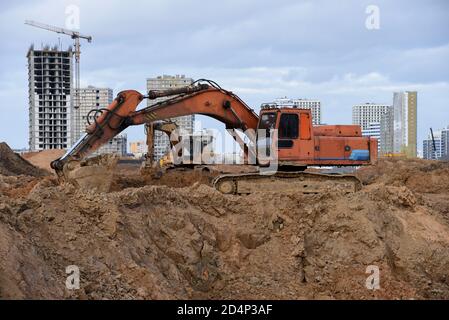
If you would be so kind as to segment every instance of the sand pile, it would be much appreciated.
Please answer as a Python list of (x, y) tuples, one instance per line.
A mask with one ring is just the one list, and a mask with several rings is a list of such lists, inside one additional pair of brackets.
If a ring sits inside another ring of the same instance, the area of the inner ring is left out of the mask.
[(372, 184), (378, 184), (396, 186), (405, 186), (420, 197), (426, 206), (441, 214), (441, 216), (449, 222), (449, 161), (443, 161), (391, 159), (382, 159), (377, 166), (367, 167), (360, 169), (357, 173), (358, 177), (367, 185)]
[(55, 160), (63, 156), (65, 152), (65, 150), (61, 149), (53, 149), (49, 150), (45, 150), (37, 152), (33, 152), (25, 153), (21, 156), (35, 166), (53, 173), (53, 169), (50, 167), (50, 163), (54, 160)]
[(381, 159), (377, 166), (373, 166), (361, 168), (357, 173), (358, 177), (362, 180), (364, 184), (379, 183), (390, 185), (400, 186), (404, 185), (414, 191), (422, 193), (430, 193), (449, 192), (449, 161), (436, 161), (416, 159)]
[(0, 142), (0, 174), (5, 176), (24, 175), (36, 176), (36, 177), (45, 175), (46, 173), (42, 170), (32, 165), (31, 163), (24, 159), (19, 155), (13, 152), (10, 148), (5, 142)]
[[(195, 184), (178, 188), (161, 185), (147, 185), (101, 194), (76, 190), (70, 186), (58, 186), (54, 178), (38, 178), (33, 186), (27, 189), (10, 181), (0, 196), (0, 298), (140, 298), (147, 299), (186, 298), (212, 299), (223, 298), (245, 299), (362, 298), (449, 298), (449, 225), (446, 213), (428, 203), (428, 195), (449, 199), (446, 189), (434, 188), (432, 194), (412, 188), (413, 173), (405, 181), (394, 179), (389, 185), (382, 182), (393, 174), (380, 167), (364, 173), (370, 182), (360, 192), (353, 194), (334, 193), (315, 195), (274, 192), (244, 196), (223, 195), (206, 184)], [(76, 264), (81, 270), (81, 290), (72, 291), (65, 288), (65, 267)], [(366, 269), (370, 264), (380, 268), (380, 290), (372, 291), (365, 288)], [(444, 169), (438, 166), (427, 171), (432, 176), (436, 170), (440, 176)], [(24, 190), (21, 196), (13, 196), (15, 188)], [(409, 168), (413, 163), (404, 162), (404, 168)], [(420, 168), (414, 174), (422, 174)]]

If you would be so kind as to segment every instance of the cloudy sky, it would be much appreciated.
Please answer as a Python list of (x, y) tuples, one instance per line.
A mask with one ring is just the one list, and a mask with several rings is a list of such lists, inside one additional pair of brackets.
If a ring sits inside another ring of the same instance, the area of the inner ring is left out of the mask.
[[(449, 1), (377, 1), (285, 1), (281, 0), (183, 1), (160, 0), (138, 1), (51, 1), (13, 1), (0, 3), (0, 26), (3, 39), (0, 52), (0, 141), (6, 141), (14, 148), (28, 147), (28, 83), (26, 54), (30, 45), (53, 44), (61, 42), (65, 48), (73, 42), (70, 38), (25, 25), (24, 20), (33, 20), (63, 27), (72, 22), (70, 14), (73, 4), (80, 9), (80, 31), (93, 36), (93, 42), (82, 44), (81, 84), (112, 87), (115, 93), (124, 89), (136, 89), (144, 93), (146, 78), (164, 74), (183, 74), (195, 78), (210, 78), (237, 94), (257, 111), (262, 103), (278, 97), (313, 98), (322, 100), (322, 119), (326, 124), (351, 124), (352, 105), (365, 102), (392, 103), (393, 91), (418, 90), (418, 143), (421, 150), (421, 140), (427, 136), (430, 127), (436, 129), (449, 126)], [(379, 8), (379, 29), (368, 29), (365, 22), (370, 15), (366, 10), (371, 4)], [(143, 128), (127, 128), (128, 140), (143, 139)], [(218, 122), (202, 118), (204, 127), (221, 126)]]

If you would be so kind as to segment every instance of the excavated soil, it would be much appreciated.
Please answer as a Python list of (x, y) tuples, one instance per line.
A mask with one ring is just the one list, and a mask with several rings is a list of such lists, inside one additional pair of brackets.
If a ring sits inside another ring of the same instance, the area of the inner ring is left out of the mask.
[[(113, 192), (103, 193), (77, 190), (69, 185), (59, 185), (54, 177), (0, 176), (0, 298), (159, 299), (369, 299), (377, 298), (396, 299), (449, 299), (449, 163), (417, 160), (381, 160), (378, 166), (360, 169), (357, 174), (365, 184), (362, 190), (354, 194), (333, 193), (314, 195), (287, 193), (277, 190), (245, 196), (223, 195), (208, 185), (215, 172), (172, 171), (160, 179), (140, 178), (137, 169), (125, 168), (114, 177)], [(66, 269), (69, 264), (79, 266), (81, 274), (79, 291), (65, 289)], [(374, 265), (380, 269), (380, 290), (368, 290), (365, 285), (368, 276), (367, 267)]]
[(27, 160), (33, 165), (37, 167), (48, 171), (49, 172), (53, 172), (53, 170), (50, 166), (51, 161), (55, 160), (63, 156), (65, 152), (65, 150), (59, 149), (52, 149), (48, 150), (45, 150), (37, 152), (28, 152), (23, 154), (22, 157)]
[(49, 174), (45, 171), (36, 167), (32, 164), (23, 158), (19, 155), (13, 152), (9, 146), (4, 142), (0, 142), (0, 174), (6, 176), (11, 176), (23, 174), (37, 177)]

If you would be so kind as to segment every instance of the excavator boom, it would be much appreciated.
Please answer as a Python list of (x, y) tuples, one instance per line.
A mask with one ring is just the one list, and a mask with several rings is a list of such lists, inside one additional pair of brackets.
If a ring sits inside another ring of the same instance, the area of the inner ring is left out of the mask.
[[(128, 127), (132, 125), (138, 125), (181, 116), (195, 114), (201, 114), (210, 116), (226, 124), (227, 128), (240, 129), (256, 128), (258, 123), (258, 115), (239, 98), (231, 92), (222, 89), (212, 82), (208, 83), (196, 83), (190, 86), (172, 89), (151, 91), (145, 96), (134, 90), (121, 91), (108, 108), (92, 110), (100, 115), (86, 128), (86, 132), (63, 157), (52, 162), (51, 166), (57, 173), (62, 178), (64, 165), (71, 161), (80, 161)], [(140, 110), (136, 111), (138, 105), (144, 98), (153, 99), (173, 96), (173, 97)], [(239, 140), (240, 145), (244, 143)], [(239, 139), (239, 135), (234, 138)], [(249, 137), (254, 140), (254, 136)]]

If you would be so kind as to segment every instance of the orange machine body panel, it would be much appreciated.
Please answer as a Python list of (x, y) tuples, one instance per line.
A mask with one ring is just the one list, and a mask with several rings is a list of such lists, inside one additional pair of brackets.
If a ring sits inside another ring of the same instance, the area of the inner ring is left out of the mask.
[[(278, 153), (278, 160), (280, 164), (288, 165), (305, 166), (315, 165), (320, 166), (345, 166), (364, 165), (372, 163), (377, 160), (377, 139), (368, 137), (362, 137), (360, 126), (354, 125), (325, 125), (313, 126), (311, 111), (307, 109), (289, 108), (270, 108), (268, 109), (262, 109), (260, 119), (268, 119), (268, 115), (264, 117), (264, 114), (270, 114), (271, 119), (276, 115), (272, 128), (276, 128), (278, 133), (277, 145)], [(359, 159), (352, 153), (359, 153), (366, 154), (368, 158)], [(266, 126), (259, 124), (259, 129)]]
[(318, 125), (313, 128), (315, 137), (316, 136), (323, 136), (344, 137), (361, 137), (362, 135), (360, 126), (356, 125)]

